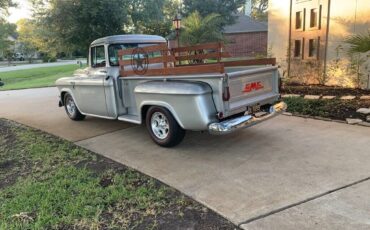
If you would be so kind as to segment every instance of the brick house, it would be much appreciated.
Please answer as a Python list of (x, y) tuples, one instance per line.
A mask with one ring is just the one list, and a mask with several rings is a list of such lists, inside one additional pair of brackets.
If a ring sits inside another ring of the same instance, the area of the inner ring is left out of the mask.
[[(229, 26), (225, 27), (223, 32), (226, 40), (226, 45), (225, 50), (233, 57), (252, 57), (265, 56), (267, 53), (267, 35), (268, 31), (266, 23), (258, 22), (252, 19), (248, 16), (243, 14), (239, 14), (234, 24)], [(177, 47), (177, 41), (174, 33), (167, 37), (169, 38), (169, 47)]]
[(252, 57), (265, 56), (267, 53), (267, 35), (268, 31), (267, 24), (260, 22), (255, 21), (248, 16), (243, 14), (239, 14), (234, 25), (226, 26), (224, 29), (224, 34), (227, 41), (226, 50), (228, 52), (234, 57)]
[(344, 42), (348, 36), (358, 34), (366, 35), (370, 27), (370, 7), (369, 0), (269, 0), (268, 44), (271, 49), (272, 54), (276, 57), (284, 76), (291, 81), (308, 84), (315, 84), (336, 85), (346, 87), (357, 87), (370, 88), (369, 80), (370, 78), (370, 65), (369, 54), (355, 55), (349, 55), (348, 51), (349, 45)]

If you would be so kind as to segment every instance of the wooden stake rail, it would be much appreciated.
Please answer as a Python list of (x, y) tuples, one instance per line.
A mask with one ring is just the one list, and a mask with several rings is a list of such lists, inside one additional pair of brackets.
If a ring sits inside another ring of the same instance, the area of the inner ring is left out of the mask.
[[(206, 43), (208, 44), (194, 45), (196, 46), (174, 48), (169, 50), (165, 44), (121, 50), (118, 52), (119, 56), (120, 73), (121, 77), (137, 75), (146, 76), (160, 76), (186, 74), (219, 73), (223, 73), (225, 72), (224, 68), (234, 66), (267, 65), (276, 65), (276, 58), (271, 58), (247, 60), (230, 61), (222, 62), (220, 59), (231, 56), (227, 53), (223, 52), (224, 48), (224, 43)], [(205, 63), (209, 59), (215, 59), (217, 63)], [(159, 68), (151, 64), (158, 64)]]
[(185, 52), (199, 50), (207, 50), (207, 49), (211, 50), (220, 49), (224, 48), (224, 44), (220, 42), (215, 42), (217, 43), (208, 43), (196, 45), (184, 47), (173, 48), (172, 51), (175, 52)]

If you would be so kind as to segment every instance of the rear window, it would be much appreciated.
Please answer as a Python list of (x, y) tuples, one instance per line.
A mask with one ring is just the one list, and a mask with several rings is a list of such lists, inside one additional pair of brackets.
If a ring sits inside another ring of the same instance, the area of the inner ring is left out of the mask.
[[(125, 44), (113, 44), (109, 46), (108, 50), (109, 56), (109, 60), (110, 66), (117, 66), (119, 65), (119, 61), (118, 54), (119, 50), (123, 50), (133, 48), (140, 47), (144, 47), (156, 45), (160, 44), (162, 43), (127, 43)], [(152, 53), (148, 53), (149, 58), (152, 57), (156, 57), (161, 55), (160, 52), (150, 52)], [(122, 58), (125, 60), (129, 60), (131, 59), (131, 55), (126, 55)]]

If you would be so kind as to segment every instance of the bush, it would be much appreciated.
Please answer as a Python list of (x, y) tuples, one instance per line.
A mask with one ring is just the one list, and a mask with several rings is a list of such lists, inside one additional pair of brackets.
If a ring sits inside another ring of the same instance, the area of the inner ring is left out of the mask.
[(366, 119), (366, 115), (361, 114), (356, 112), (358, 108), (366, 108), (370, 107), (370, 102), (366, 100), (347, 100), (349, 101), (339, 99), (329, 100), (322, 99), (318, 100), (308, 100), (301, 97), (295, 98), (284, 98), (284, 101), (287, 103), (288, 107), (287, 111), (296, 114), (324, 117), (328, 118), (344, 120), (347, 118), (355, 118)]
[(288, 111), (293, 113), (304, 114), (302, 115), (319, 116), (326, 117), (329, 115), (328, 110), (327, 112), (325, 108), (327, 104), (328, 103), (324, 100), (307, 100), (301, 97), (294, 98), (292, 97), (293, 98), (288, 98), (284, 99), (288, 106)]
[(51, 57), (47, 55), (46, 55), (42, 57), (42, 61), (45, 63), (52, 62), (56, 62), (57, 60), (57, 58), (55, 57)]

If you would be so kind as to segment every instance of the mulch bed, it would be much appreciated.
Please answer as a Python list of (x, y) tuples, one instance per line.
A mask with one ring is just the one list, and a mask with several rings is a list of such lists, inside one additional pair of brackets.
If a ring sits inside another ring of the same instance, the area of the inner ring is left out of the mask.
[(366, 115), (355, 112), (360, 108), (370, 108), (370, 100), (361, 100), (357, 99), (351, 100), (342, 100), (338, 99), (330, 100), (321, 100), (323, 99), (315, 100), (309, 100), (302, 97), (296, 98), (286, 98), (282, 99), (289, 105), (287, 111), (296, 114), (307, 115), (312, 116), (316, 116), (338, 120), (346, 120), (346, 118), (357, 118), (366, 121)]
[(370, 90), (359, 89), (347, 88), (335, 87), (331, 86), (315, 85), (284, 85), (281, 91), (282, 94), (291, 94), (308, 95), (312, 95), (333, 96), (344, 96), (351, 95), (359, 97), (360, 96), (366, 95), (370, 95)]

